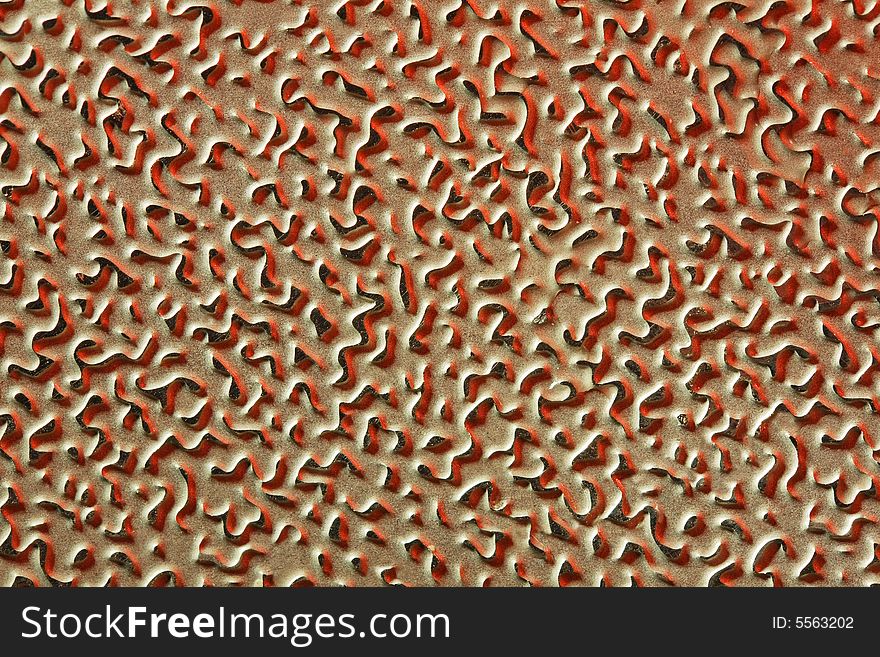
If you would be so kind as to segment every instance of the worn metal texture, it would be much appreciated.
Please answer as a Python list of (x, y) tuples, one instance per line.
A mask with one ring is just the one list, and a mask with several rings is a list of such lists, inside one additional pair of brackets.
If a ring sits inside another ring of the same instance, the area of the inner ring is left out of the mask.
[(880, 299), (880, 3), (873, 0), (641, 0), (600, 2), (479, 0), (11, 0), (0, 9), (0, 585), (438, 585), (443, 586), (528, 585), (864, 585), (878, 582)]

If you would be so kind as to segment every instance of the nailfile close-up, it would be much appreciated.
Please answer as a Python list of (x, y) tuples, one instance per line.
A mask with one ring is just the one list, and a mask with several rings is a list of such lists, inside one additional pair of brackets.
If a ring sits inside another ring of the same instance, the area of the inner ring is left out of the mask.
[(619, 586), (853, 587), (880, 584), (880, 230), (880, 3), (872, 0), (595, 0), (10, 0), (0, 7), (0, 586), (364, 587)]

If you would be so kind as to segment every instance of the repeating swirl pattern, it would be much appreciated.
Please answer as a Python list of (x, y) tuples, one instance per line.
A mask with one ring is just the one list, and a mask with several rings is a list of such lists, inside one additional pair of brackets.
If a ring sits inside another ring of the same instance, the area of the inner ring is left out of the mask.
[(875, 0), (529, 0), (9, 0), (0, 8), (0, 585), (80, 586), (673, 585), (866, 585), (880, 582), (880, 397), (880, 39), (880, 3)]

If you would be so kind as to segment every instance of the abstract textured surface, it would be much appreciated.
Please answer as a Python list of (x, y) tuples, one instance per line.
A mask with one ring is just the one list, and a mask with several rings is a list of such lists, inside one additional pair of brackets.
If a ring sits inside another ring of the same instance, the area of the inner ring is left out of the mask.
[(366, 0), (13, 0), (0, 3), (0, 574), (1, 585), (826, 585), (865, 585), (879, 582), (880, 308), (880, 3), (875, 0), (650, 1)]

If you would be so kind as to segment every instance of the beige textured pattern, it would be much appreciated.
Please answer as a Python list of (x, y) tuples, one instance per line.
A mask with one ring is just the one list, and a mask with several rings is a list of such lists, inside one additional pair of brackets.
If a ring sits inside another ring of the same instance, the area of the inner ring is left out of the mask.
[(4, 585), (699, 585), (858, 585), (878, 583), (878, 424), (880, 209), (880, 3), (873, 1), (495, 1), (12, 0), (0, 3), (0, 582)]

